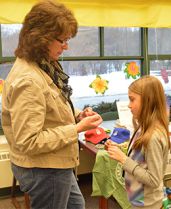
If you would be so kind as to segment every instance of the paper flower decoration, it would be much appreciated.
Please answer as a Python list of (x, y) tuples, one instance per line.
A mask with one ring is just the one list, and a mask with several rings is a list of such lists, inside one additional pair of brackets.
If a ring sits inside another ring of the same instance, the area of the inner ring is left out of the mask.
[(166, 84), (167, 82), (168, 84), (169, 80), (168, 73), (166, 69), (167, 68), (163, 68), (162, 70), (161, 68), (161, 74), (162, 78)]
[(131, 63), (127, 63), (125, 64), (125, 68), (124, 72), (127, 74), (127, 78), (133, 77), (131, 78), (136, 79), (137, 76), (140, 76), (139, 66), (135, 63), (137, 62), (129, 62)]
[(104, 94), (107, 89), (108, 89), (108, 85), (109, 81), (101, 78), (99, 75), (96, 75), (96, 79), (94, 80), (93, 81), (89, 86), (89, 87), (94, 89), (97, 95), (99, 92), (100, 94)]
[(2, 94), (3, 84), (4, 86), (4, 80), (0, 78), (0, 94)]

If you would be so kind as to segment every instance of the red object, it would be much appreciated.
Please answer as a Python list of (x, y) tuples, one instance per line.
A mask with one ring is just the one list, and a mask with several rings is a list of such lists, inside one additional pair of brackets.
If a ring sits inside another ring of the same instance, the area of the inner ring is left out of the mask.
[(167, 68), (163, 68), (162, 70), (161, 68), (161, 74), (162, 78), (166, 84), (167, 83), (169, 82), (168, 76), (168, 73), (166, 69)]
[(97, 127), (97, 128), (89, 130), (85, 132), (85, 140), (94, 144), (97, 144), (103, 140), (110, 137), (108, 136), (110, 135), (107, 135), (103, 128), (99, 127)]

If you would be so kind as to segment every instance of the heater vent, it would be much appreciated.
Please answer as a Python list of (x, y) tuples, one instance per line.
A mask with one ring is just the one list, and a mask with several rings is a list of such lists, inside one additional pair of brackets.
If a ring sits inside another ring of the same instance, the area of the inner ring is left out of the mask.
[(0, 152), (0, 161), (9, 161), (10, 160), (9, 156), (9, 152)]

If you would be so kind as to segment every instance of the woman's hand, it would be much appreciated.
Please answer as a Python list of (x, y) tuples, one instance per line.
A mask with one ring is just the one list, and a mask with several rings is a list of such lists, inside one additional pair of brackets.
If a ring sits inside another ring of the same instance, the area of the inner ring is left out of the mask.
[(80, 121), (84, 118), (90, 116), (96, 115), (97, 113), (93, 111), (91, 107), (88, 107), (86, 108), (82, 111), (80, 113), (77, 118), (78, 120), (79, 121)]
[(89, 130), (89, 129), (93, 129), (99, 126), (102, 122), (103, 121), (100, 115), (96, 113), (97, 114), (91, 115), (93, 116), (88, 116), (84, 118), (78, 123), (76, 124), (76, 128), (78, 133)]
[(108, 142), (109, 140), (105, 143), (105, 146), (107, 146), (107, 151), (110, 157), (111, 158), (118, 161), (123, 164), (124, 164), (127, 158), (128, 157), (124, 154), (126, 153), (123, 153), (119, 147), (119, 145), (113, 142), (111, 143), (112, 142)]

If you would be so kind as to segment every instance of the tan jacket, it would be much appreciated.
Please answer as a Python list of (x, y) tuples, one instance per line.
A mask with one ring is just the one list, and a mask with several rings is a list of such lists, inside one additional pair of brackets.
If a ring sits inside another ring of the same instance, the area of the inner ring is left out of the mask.
[(78, 149), (78, 136), (74, 119), (70, 105), (61, 94), (60, 91), (53, 82), (51, 78), (34, 63), (28, 63), (25, 61), (17, 58), (12, 69), (9, 74), (5, 82), (2, 98), (2, 124), (4, 132), (10, 147), (10, 153), (11, 161), (18, 166), (27, 167), (58, 168), (73, 168), (79, 164)]

